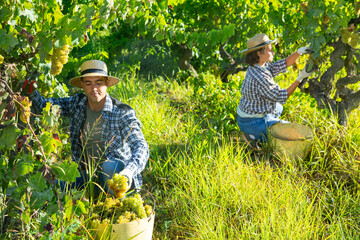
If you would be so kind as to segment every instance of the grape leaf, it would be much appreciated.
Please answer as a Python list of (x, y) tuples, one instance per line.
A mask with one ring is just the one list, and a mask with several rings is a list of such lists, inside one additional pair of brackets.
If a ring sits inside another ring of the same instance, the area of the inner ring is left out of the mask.
[(23, 154), (22, 158), (18, 161), (14, 167), (13, 172), (13, 176), (16, 177), (23, 176), (33, 171), (34, 167), (34, 161), (31, 156), (32, 155), (27, 154)]
[(75, 182), (76, 178), (76, 177), (80, 177), (80, 174), (78, 170), (78, 166), (76, 162), (72, 162), (68, 163), (69, 162), (64, 162), (59, 165), (58, 163), (53, 164), (51, 167), (56, 176), (56, 178), (62, 181), (71, 182)]
[(61, 146), (62, 144), (60, 140), (53, 137), (53, 134), (48, 132), (44, 132), (40, 137), (39, 140), (41, 141), (43, 148), (45, 152), (45, 153), (49, 154), (53, 152), (53, 153), (57, 153), (57, 148)]
[(80, 201), (81, 200), (76, 200), (76, 202), (73, 202), (73, 211), (78, 215), (82, 214), (86, 214), (88, 213), (87, 208), (88, 210), (88, 206), (85, 205), (84, 202)]
[(20, 129), (13, 125), (11, 125), (5, 128), (0, 131), (0, 146), (4, 146), (6, 148), (14, 148), (16, 145), (16, 140), (21, 134), (21, 133)]
[(53, 107), (49, 101), (46, 105), (42, 112), (43, 116), (43, 123), (51, 127), (55, 127), (57, 125), (61, 110), (59, 105), (53, 105)]
[(3, 6), (2, 7), (0, 10), (0, 18), (3, 22), (7, 22), (10, 18), (12, 14), (12, 11), (9, 9)]
[(65, 207), (64, 212), (66, 217), (73, 216), (74, 214), (79, 215), (83, 213), (87, 213), (87, 211), (85, 207), (84, 203), (81, 202), (81, 201), (69, 199), (66, 203), (64, 207)]
[(0, 48), (1, 48), (7, 51), (11, 48), (13, 48), (17, 43), (18, 45), (18, 40), (13, 36), (7, 34), (5, 29), (0, 29)]
[(47, 186), (47, 185), (46, 181), (43, 176), (42, 173), (38, 172), (37, 173), (31, 176), (30, 179), (30, 187), (36, 191), (44, 191)]
[(54, 195), (52, 189), (48, 189), (44, 191), (32, 191), (31, 193), (30, 202), (32, 209), (39, 209), (43, 207), (46, 202), (52, 199)]

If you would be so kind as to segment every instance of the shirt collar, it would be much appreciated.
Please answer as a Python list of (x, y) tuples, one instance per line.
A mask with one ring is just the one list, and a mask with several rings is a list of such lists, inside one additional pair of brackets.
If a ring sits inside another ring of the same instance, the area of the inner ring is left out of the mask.
[(107, 92), (106, 96), (106, 100), (104, 105), (103, 112), (111, 112), (113, 108), (113, 104), (109, 94)]
[(254, 66), (256, 68), (263, 70), (267, 72), (270, 72), (268, 68), (269, 67), (269, 63), (267, 61), (264, 66), (260, 66), (260, 65), (256, 63)]
[(85, 94), (84, 93), (82, 98), (81, 96), (79, 103), (79, 106), (83, 106), (86, 107), (87, 105), (87, 98)]

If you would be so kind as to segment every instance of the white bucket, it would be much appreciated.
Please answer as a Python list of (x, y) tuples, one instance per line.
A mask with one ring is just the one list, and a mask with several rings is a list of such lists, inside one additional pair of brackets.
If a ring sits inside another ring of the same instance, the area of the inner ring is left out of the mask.
[(275, 148), (275, 152), (280, 155), (287, 157), (290, 159), (298, 158), (302, 159), (306, 157), (310, 152), (313, 141), (313, 132), (311, 128), (307, 126), (295, 123), (277, 123), (270, 127), (269, 132), (270, 130), (270, 139), (271, 143)]
[(155, 214), (154, 212), (150, 217), (126, 223), (116, 224), (112, 224), (110, 227), (110, 224), (97, 224), (93, 225), (93, 229), (96, 233), (96, 239), (125, 240), (151, 240), (152, 238), (153, 229), (154, 225)]

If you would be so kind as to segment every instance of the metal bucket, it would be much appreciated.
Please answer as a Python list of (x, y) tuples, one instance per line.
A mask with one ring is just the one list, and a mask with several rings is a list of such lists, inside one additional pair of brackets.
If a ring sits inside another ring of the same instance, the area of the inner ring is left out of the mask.
[(93, 227), (96, 233), (96, 239), (125, 240), (151, 240), (152, 238), (153, 229), (154, 225), (155, 213), (153, 213), (150, 217), (130, 222), (126, 223), (118, 224), (112, 224), (110, 227), (110, 224), (97, 224)]
[(309, 153), (311, 149), (313, 141), (313, 132), (311, 128), (307, 126), (295, 123), (277, 123), (270, 127), (269, 132), (270, 130), (270, 140), (271, 144), (275, 147), (275, 151), (278, 155), (288, 157), (286, 158), (293, 159), (298, 158), (302, 159), (306, 157)]

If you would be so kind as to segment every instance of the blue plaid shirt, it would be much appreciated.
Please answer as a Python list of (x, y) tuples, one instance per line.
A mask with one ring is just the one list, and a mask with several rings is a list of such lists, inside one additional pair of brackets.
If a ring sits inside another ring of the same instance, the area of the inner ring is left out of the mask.
[[(124, 164), (124, 171), (126, 171), (126, 175), (133, 179), (134, 187), (137, 188), (142, 185), (142, 178), (141, 173), (145, 167), (149, 157), (149, 148), (147, 143), (141, 130), (141, 123), (136, 116), (135, 111), (129, 106), (118, 101), (107, 94), (105, 104), (102, 113), (103, 122), (102, 131), (102, 140), (106, 145), (105, 157), (110, 160), (118, 160)], [(61, 98), (51, 98), (47, 99), (42, 97), (37, 91), (31, 95), (32, 104), (35, 112), (41, 112), (48, 101), (55, 105), (59, 105), (61, 109), (61, 115), (70, 118), (70, 137), (72, 154), (75, 161), (79, 161), (83, 156), (83, 150), (80, 139), (81, 130), (86, 117), (87, 96), (81, 93), (71, 97)]]
[(265, 114), (274, 113), (275, 109), (276, 102), (283, 104), (285, 103), (288, 97), (286, 89), (281, 89), (279, 85), (275, 83), (273, 78), (280, 73), (286, 72), (287, 68), (286, 61), (287, 60), (283, 59), (273, 63), (266, 63), (264, 67), (263, 67), (258, 64), (248, 67), (246, 75), (241, 88), (241, 97), (238, 109), (244, 113), (252, 115), (259, 114)]

